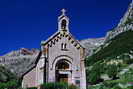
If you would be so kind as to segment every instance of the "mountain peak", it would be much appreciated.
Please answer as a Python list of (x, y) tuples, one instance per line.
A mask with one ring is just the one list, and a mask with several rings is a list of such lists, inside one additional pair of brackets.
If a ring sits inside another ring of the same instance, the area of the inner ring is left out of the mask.
[(29, 49), (25, 48), (21, 48), (21, 49), (13, 51), (10, 52), (4, 55), (4, 56), (9, 57), (19, 56), (24, 55), (33, 55), (38, 53), (40, 51), (37, 49), (33, 49), (35, 48)]
[[(131, 3), (130, 3), (129, 7), (123, 18), (121, 19), (119, 24), (117, 25), (119, 26), (123, 25), (127, 23), (127, 20), (131, 19), (133, 19), (133, 2)], [(132, 21), (133, 21), (133, 20), (132, 20)]]
[(108, 32), (107, 33), (105, 40), (105, 42), (106, 42), (112, 39), (121, 33), (122, 33), (129, 30), (133, 30), (133, 1), (129, 6), (129, 7), (122, 19), (120, 21), (117, 27), (116, 27), (112, 30)]

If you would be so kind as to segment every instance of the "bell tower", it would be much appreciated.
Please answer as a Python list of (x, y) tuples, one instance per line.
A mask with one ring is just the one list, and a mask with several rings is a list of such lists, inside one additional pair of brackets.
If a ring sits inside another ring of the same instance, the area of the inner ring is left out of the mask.
[(58, 17), (58, 31), (64, 31), (69, 32), (69, 18), (67, 17), (65, 12), (67, 11), (64, 9), (62, 9), (61, 12), (62, 12), (61, 16)]

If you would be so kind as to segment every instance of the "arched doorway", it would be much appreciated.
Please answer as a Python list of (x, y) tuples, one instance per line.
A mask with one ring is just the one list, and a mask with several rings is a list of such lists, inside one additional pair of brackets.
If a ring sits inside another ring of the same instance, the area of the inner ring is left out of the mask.
[(66, 60), (64, 59), (59, 60), (56, 64), (55, 68), (55, 72), (56, 82), (64, 82), (68, 83), (69, 81), (70, 76), (71, 72), (71, 67), (70, 63)]

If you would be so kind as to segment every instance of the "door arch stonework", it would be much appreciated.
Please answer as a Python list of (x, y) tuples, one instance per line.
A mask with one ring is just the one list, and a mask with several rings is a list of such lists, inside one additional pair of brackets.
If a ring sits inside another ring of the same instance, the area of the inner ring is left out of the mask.
[(58, 61), (63, 59), (67, 61), (71, 64), (71, 68), (73, 63), (73, 58), (70, 57), (66, 55), (62, 55), (57, 57), (53, 60), (51, 68), (51, 70), (55, 70), (55, 67)]
[[(67, 83), (71, 83), (72, 81), (72, 68), (73, 64), (72, 66), (73, 62), (72, 64), (73, 60), (71, 57), (65, 55), (63, 56), (56, 57), (54, 61), (53, 62), (51, 70), (54, 71), (55, 82), (60, 82), (60, 80), (66, 80), (63, 82), (67, 81)], [(63, 68), (59, 68), (59, 65), (62, 66), (60, 65), (61, 63), (65, 65), (65, 67), (69, 67), (68, 68), (64, 68), (63, 70)]]
[(59, 60), (56, 64), (55, 69), (55, 76), (56, 82), (64, 82), (68, 83), (70, 81), (71, 77), (71, 70), (72, 72), (71, 68), (71, 64), (67, 61), (64, 59)]

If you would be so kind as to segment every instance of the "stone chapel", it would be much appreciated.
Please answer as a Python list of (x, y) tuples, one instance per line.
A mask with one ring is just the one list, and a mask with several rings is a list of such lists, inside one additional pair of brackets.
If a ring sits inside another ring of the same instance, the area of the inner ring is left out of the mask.
[(51, 82), (66, 82), (69, 84), (73, 84), (79, 87), (81, 88), (79, 89), (86, 89), (86, 81), (85, 62), (85, 49), (81, 46), (79, 41), (75, 39), (69, 30), (69, 18), (66, 16), (65, 9), (62, 9), (62, 12), (61, 16), (58, 17), (58, 31), (46, 40), (41, 42), (41, 50), (36, 59), (34, 63), (34, 66), (27, 71), (27, 72), (23, 74), (22, 79), (22, 86), (23, 88), (36, 87), (39, 89), (40, 85), (44, 83)]

